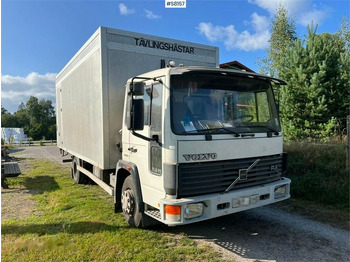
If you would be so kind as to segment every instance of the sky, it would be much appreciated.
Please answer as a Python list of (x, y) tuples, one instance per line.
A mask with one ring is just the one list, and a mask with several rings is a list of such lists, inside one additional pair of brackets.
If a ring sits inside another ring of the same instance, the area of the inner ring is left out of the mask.
[(7, 0), (1, 0), (1, 105), (12, 113), (16, 111), (21, 102), (26, 102), (32, 94), (40, 99), (50, 99), (55, 106), (55, 79), (57, 74), (96, 30), (99, 26), (103, 26), (220, 47), (219, 57), (220, 63), (230, 62), (236, 60), (255, 71), (259, 69), (256, 63), (258, 59), (264, 57), (271, 31), (271, 22), (280, 3), (284, 4), (290, 15), (296, 22), (296, 29), (298, 36), (302, 38), (307, 32), (306, 27), (312, 22), (318, 25), (317, 33), (329, 32), (334, 33), (339, 29), (342, 17), (350, 18), (350, 0), (186, 0), (186, 8), (165, 8), (165, 0)]

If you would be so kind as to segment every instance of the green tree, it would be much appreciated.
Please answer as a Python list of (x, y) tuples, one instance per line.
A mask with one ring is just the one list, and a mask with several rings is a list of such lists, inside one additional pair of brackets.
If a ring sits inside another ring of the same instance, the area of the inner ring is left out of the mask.
[(260, 73), (268, 74), (272, 76), (278, 76), (278, 71), (279, 65), (283, 64), (284, 62), (286, 52), (289, 50), (293, 43), (296, 39), (295, 21), (288, 16), (288, 11), (283, 5), (279, 5), (271, 25), (272, 29), (271, 32), (271, 36), (269, 41), (270, 45), (266, 51), (267, 55), (266, 57), (258, 61), (259, 69)]
[(304, 41), (299, 39), (293, 43), (293, 44), (284, 55), (284, 62), (278, 65), (277, 68), (279, 77), (288, 81), (288, 86), (282, 88), (280, 105), (282, 122), (287, 139), (292, 139), (319, 138), (324, 139), (334, 134), (338, 128), (339, 130), (346, 124), (340, 121), (348, 115), (349, 103), (349, 53), (346, 47), (346, 43), (340, 36), (340, 34), (317, 34), (312, 25), (308, 27), (308, 34)]
[(27, 134), (29, 134), (30, 126), (30, 122), (29, 120), (27, 111), (25, 106), (23, 102), (19, 105), (17, 112), (14, 113), (14, 115), (16, 118), (19, 124), (18, 123), (18, 127), (20, 127), (24, 129), (24, 133)]
[(342, 20), (339, 31), (337, 33), (342, 40), (346, 43), (346, 47), (350, 52), (350, 24), (348, 20), (344, 17), (342, 17)]
[(39, 140), (43, 138), (41, 137), (45, 137), (48, 139), (54, 139), (55, 137), (55, 122), (56, 122), (54, 109), (50, 100), (40, 100), (32, 95), (28, 101), (27, 100), (26, 107), (26, 112), (29, 122), (30, 129), (29, 130), (29, 135), (35, 140)]
[(18, 111), (12, 114), (7, 111), (3, 106), (1, 109), (1, 121), (3, 127), (16, 127), (23, 128), (25, 134), (30, 135), (28, 136), (35, 140), (39, 140), (44, 137), (47, 139), (56, 139), (56, 120), (55, 113), (54, 109), (50, 100), (40, 100), (32, 95), (26, 103), (27, 104), (21, 103), (18, 108)]
[(280, 99), (280, 112), (285, 138), (290, 139), (326, 139), (345, 128), (345, 118), (349, 114), (350, 88), (350, 29), (349, 23), (344, 17), (339, 30), (334, 34), (327, 33), (321, 34), (316, 34), (316, 29), (312, 25), (308, 27), (308, 34), (302, 39), (296, 38), (295, 23), (288, 15), (287, 9), (279, 5), (271, 27), (270, 47), (266, 50), (267, 56), (259, 61), (260, 71), (278, 77), (287, 81), (288, 85), (280, 88), (277, 95)]
[(4, 107), (1, 107), (1, 126), (4, 127), (18, 127), (18, 122), (15, 116), (7, 111)]
[(1, 115), (8, 114), (9, 113), (7, 109), (5, 109), (2, 105), (1, 108)]

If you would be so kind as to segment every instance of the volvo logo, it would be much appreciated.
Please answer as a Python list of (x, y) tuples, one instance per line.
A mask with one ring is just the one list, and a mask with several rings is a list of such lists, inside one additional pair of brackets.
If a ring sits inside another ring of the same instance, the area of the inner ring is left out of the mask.
[(259, 163), (261, 159), (257, 159), (246, 169), (239, 169), (239, 174), (238, 176), (225, 191), (225, 192), (229, 192), (238, 181), (243, 180), (247, 180), (248, 176), (248, 174), (252, 168), (253, 168)]
[(217, 154), (215, 153), (204, 153), (202, 154), (184, 154), (183, 157), (184, 157), (186, 161), (190, 161), (190, 160), (194, 161), (207, 160), (213, 160), (217, 158)]

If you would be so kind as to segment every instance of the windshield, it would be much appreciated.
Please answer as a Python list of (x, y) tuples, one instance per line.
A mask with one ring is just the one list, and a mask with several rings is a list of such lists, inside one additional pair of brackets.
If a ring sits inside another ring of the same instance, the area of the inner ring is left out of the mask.
[(237, 76), (232, 76), (223, 74), (187, 73), (188, 74), (176, 75), (171, 76), (171, 117), (172, 129), (175, 134), (191, 134), (224, 133), (249, 133), (278, 132), (281, 130), (275, 105), (272, 88), (269, 82), (263, 80)]

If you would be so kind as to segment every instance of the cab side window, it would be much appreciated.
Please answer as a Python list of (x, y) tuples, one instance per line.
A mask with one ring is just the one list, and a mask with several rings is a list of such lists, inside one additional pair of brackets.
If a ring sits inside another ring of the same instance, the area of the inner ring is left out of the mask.
[(153, 85), (152, 103), (151, 122), (151, 130), (155, 133), (161, 133), (162, 121), (162, 84), (158, 83), (157, 83)]
[(144, 97), (143, 96), (144, 102), (144, 124), (145, 126), (149, 126), (151, 124), (150, 121), (151, 106), (150, 104), (151, 98), (151, 94), (152, 86), (151, 85), (147, 85), (143, 88), (145, 88)]

